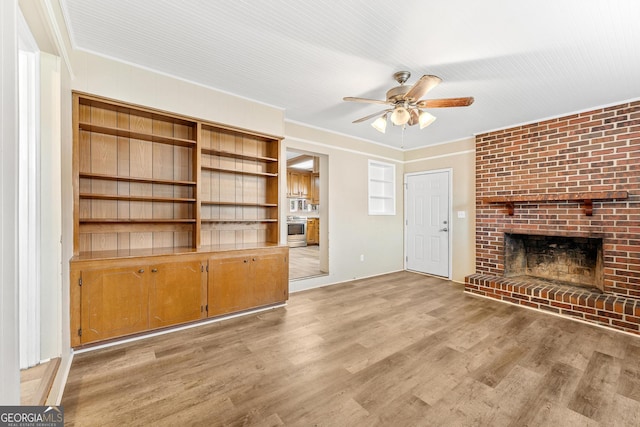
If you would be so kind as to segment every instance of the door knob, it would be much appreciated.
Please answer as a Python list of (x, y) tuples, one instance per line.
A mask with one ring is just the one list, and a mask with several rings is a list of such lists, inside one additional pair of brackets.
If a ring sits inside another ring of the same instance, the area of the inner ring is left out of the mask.
[(446, 227), (441, 229), (438, 231), (441, 231), (448, 232), (448, 228), (447, 229)]

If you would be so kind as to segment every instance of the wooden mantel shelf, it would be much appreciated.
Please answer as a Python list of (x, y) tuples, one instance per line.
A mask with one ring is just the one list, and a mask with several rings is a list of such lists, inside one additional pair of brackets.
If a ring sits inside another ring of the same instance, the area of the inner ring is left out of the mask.
[(514, 195), (494, 196), (482, 199), (486, 203), (501, 203), (505, 204), (508, 210), (508, 215), (513, 216), (515, 209), (515, 203), (527, 202), (566, 201), (573, 201), (582, 202), (585, 210), (585, 215), (592, 216), (593, 212), (593, 200), (619, 200), (628, 198), (628, 191), (601, 191), (598, 192), (564, 193), (542, 194), (530, 194)]

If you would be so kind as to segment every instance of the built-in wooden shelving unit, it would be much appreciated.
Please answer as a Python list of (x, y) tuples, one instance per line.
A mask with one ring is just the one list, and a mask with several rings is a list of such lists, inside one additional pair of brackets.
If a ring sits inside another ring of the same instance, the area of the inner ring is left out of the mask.
[(280, 138), (82, 93), (73, 93), (74, 256), (70, 264), (71, 346), (76, 347), (220, 315), (283, 303), (288, 297), (288, 247), (280, 245), (278, 215)]

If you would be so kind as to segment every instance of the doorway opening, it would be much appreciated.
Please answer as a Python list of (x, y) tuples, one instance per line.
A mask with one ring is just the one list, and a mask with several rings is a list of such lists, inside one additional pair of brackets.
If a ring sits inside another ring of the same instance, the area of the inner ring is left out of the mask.
[(295, 149), (286, 149), (287, 163), (286, 185), (287, 191), (286, 215), (287, 221), (287, 243), (290, 248), (289, 276), (290, 280), (298, 280), (328, 274), (328, 221), (327, 214), (328, 196), (327, 192), (328, 186), (328, 160), (326, 155)]

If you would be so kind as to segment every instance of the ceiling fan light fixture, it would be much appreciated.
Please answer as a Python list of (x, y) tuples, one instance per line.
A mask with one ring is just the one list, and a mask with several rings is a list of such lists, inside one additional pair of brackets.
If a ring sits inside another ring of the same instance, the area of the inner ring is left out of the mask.
[(394, 125), (399, 126), (407, 124), (410, 119), (410, 115), (409, 111), (405, 108), (400, 106), (394, 109), (391, 115), (391, 120)]
[(379, 117), (372, 123), (372, 127), (373, 127), (380, 132), (384, 134), (386, 129), (387, 121), (387, 114), (389, 113), (385, 113), (385, 114)]
[(420, 126), (420, 130), (428, 126), (436, 120), (436, 117), (431, 114), (430, 113), (425, 111), (421, 111), (419, 116), (419, 120), (418, 121)]

